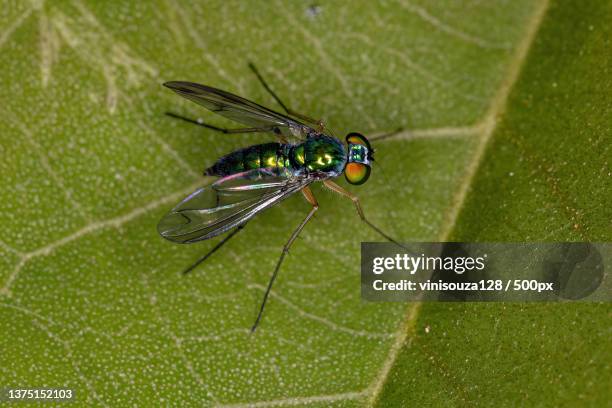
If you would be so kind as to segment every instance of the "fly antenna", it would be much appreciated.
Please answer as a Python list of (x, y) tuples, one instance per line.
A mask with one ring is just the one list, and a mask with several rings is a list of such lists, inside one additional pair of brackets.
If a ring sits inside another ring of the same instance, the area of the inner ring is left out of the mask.
[(401, 126), (395, 130), (390, 132), (385, 133), (375, 136), (369, 138), (369, 141), (378, 141), (390, 138), (400, 133), (404, 130)]

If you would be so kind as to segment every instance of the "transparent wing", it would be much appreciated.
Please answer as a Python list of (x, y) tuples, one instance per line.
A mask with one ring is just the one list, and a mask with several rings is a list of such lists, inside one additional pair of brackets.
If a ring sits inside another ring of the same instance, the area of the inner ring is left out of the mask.
[(307, 177), (293, 177), (289, 171), (282, 169), (256, 169), (225, 177), (192, 193), (162, 218), (158, 224), (158, 232), (165, 238), (172, 241), (182, 243), (190, 243), (208, 239), (223, 233), (247, 221), (261, 211), (281, 201), (293, 193), (310, 184), (313, 180)]
[(180, 95), (218, 114), (240, 123), (256, 127), (277, 127), (284, 134), (288, 136), (303, 136), (315, 131), (311, 127), (287, 116), (269, 109), (246, 99), (222, 90), (199, 84), (190, 82), (179, 81), (165, 82), (163, 85), (171, 89)]

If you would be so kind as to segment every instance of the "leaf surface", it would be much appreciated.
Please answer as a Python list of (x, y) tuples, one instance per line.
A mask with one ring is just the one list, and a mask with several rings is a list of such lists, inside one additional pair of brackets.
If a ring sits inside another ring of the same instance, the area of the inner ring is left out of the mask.
[[(610, 160), (612, 80), (609, 75), (612, 68), (610, 19), (612, 15), (611, 3), (592, 1), (575, 3), (553, 0), (542, 12), (540, 29), (535, 31), (516, 81), (509, 93), (506, 105), (490, 135), (481, 135), (481, 150), (469, 187), (462, 196), (463, 205), (447, 235), (450, 241), (518, 242), (531, 241), (578, 241), (605, 242), (611, 239), (611, 208), (612, 190)], [(611, 312), (609, 303), (509, 304), (430, 304), (423, 304), (419, 313), (404, 325), (403, 339), (380, 394), (375, 397), (379, 407), (432, 404), (438, 406), (604, 406), (610, 403), (612, 384), (610, 368), (612, 349), (610, 342)]]
[[(91, 406), (239, 404), (326, 406), (357, 406), (369, 401), (385, 381), (406, 314), (429, 318), (407, 305), (362, 303), (359, 298), (359, 243), (379, 238), (360, 223), (351, 203), (320, 189), (315, 189), (321, 205), (314, 222), (305, 229), (283, 267), (260, 328), (254, 337), (247, 334), (282, 246), (309, 208), (300, 196), (262, 214), (197, 272), (185, 278), (180, 271), (217, 242), (186, 246), (173, 245), (157, 236), (155, 227), (162, 214), (197, 187), (210, 181), (200, 176), (202, 170), (227, 151), (271, 139), (264, 135), (220, 135), (164, 117), (164, 111), (175, 111), (219, 125), (234, 126), (160, 87), (167, 80), (194, 81), (225, 89), (277, 109), (246, 66), (252, 60), (284, 101), (295, 110), (324, 119), (339, 137), (351, 131), (377, 135), (403, 126), (406, 131), (376, 144), (378, 167), (367, 184), (351, 190), (360, 195), (370, 220), (404, 241), (435, 240), (452, 228), (456, 237), (481, 237), (464, 231), (475, 192), (470, 190), (456, 227), (454, 223), (462, 195), (480, 164), (481, 134), (489, 129), (492, 107), (505, 106), (509, 79), (541, 5), (526, 0), (510, 2), (367, 2), (306, 4), (299, 2), (212, 2), (193, 4), (159, 1), (117, 5), (106, 2), (20, 3), (4, 7), (0, 16), (0, 145), (3, 188), (0, 192), (0, 220), (5, 232), (0, 239), (0, 383), (10, 386), (38, 385), (75, 387), (80, 404)], [(595, 238), (607, 228), (599, 220), (579, 223)], [(601, 209), (588, 207), (584, 220), (594, 220)], [(482, 192), (492, 201), (499, 191)], [(447, 320), (454, 314), (440, 305)], [(478, 169), (475, 186), (483, 186)], [(522, 143), (540, 143), (528, 137)]]

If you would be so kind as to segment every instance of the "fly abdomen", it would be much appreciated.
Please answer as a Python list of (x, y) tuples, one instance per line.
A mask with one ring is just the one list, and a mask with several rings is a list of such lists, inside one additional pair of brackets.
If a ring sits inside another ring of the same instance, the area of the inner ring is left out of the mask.
[(212, 166), (205, 171), (205, 175), (218, 176), (226, 176), (250, 170), (261, 168), (266, 168), (289, 167), (290, 163), (288, 156), (290, 146), (279, 143), (265, 143), (237, 150), (222, 157)]

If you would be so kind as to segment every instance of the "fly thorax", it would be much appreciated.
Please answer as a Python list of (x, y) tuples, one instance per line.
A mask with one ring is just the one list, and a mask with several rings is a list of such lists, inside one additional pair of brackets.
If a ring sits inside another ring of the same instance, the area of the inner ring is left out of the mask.
[(303, 143), (294, 147), (292, 154), (292, 161), (293, 161), (310, 173), (326, 173), (321, 175), (329, 176), (333, 177), (338, 175), (342, 172), (346, 162), (346, 155), (344, 147), (340, 141), (334, 138), (320, 135), (321, 136), (313, 136), (309, 138)]

